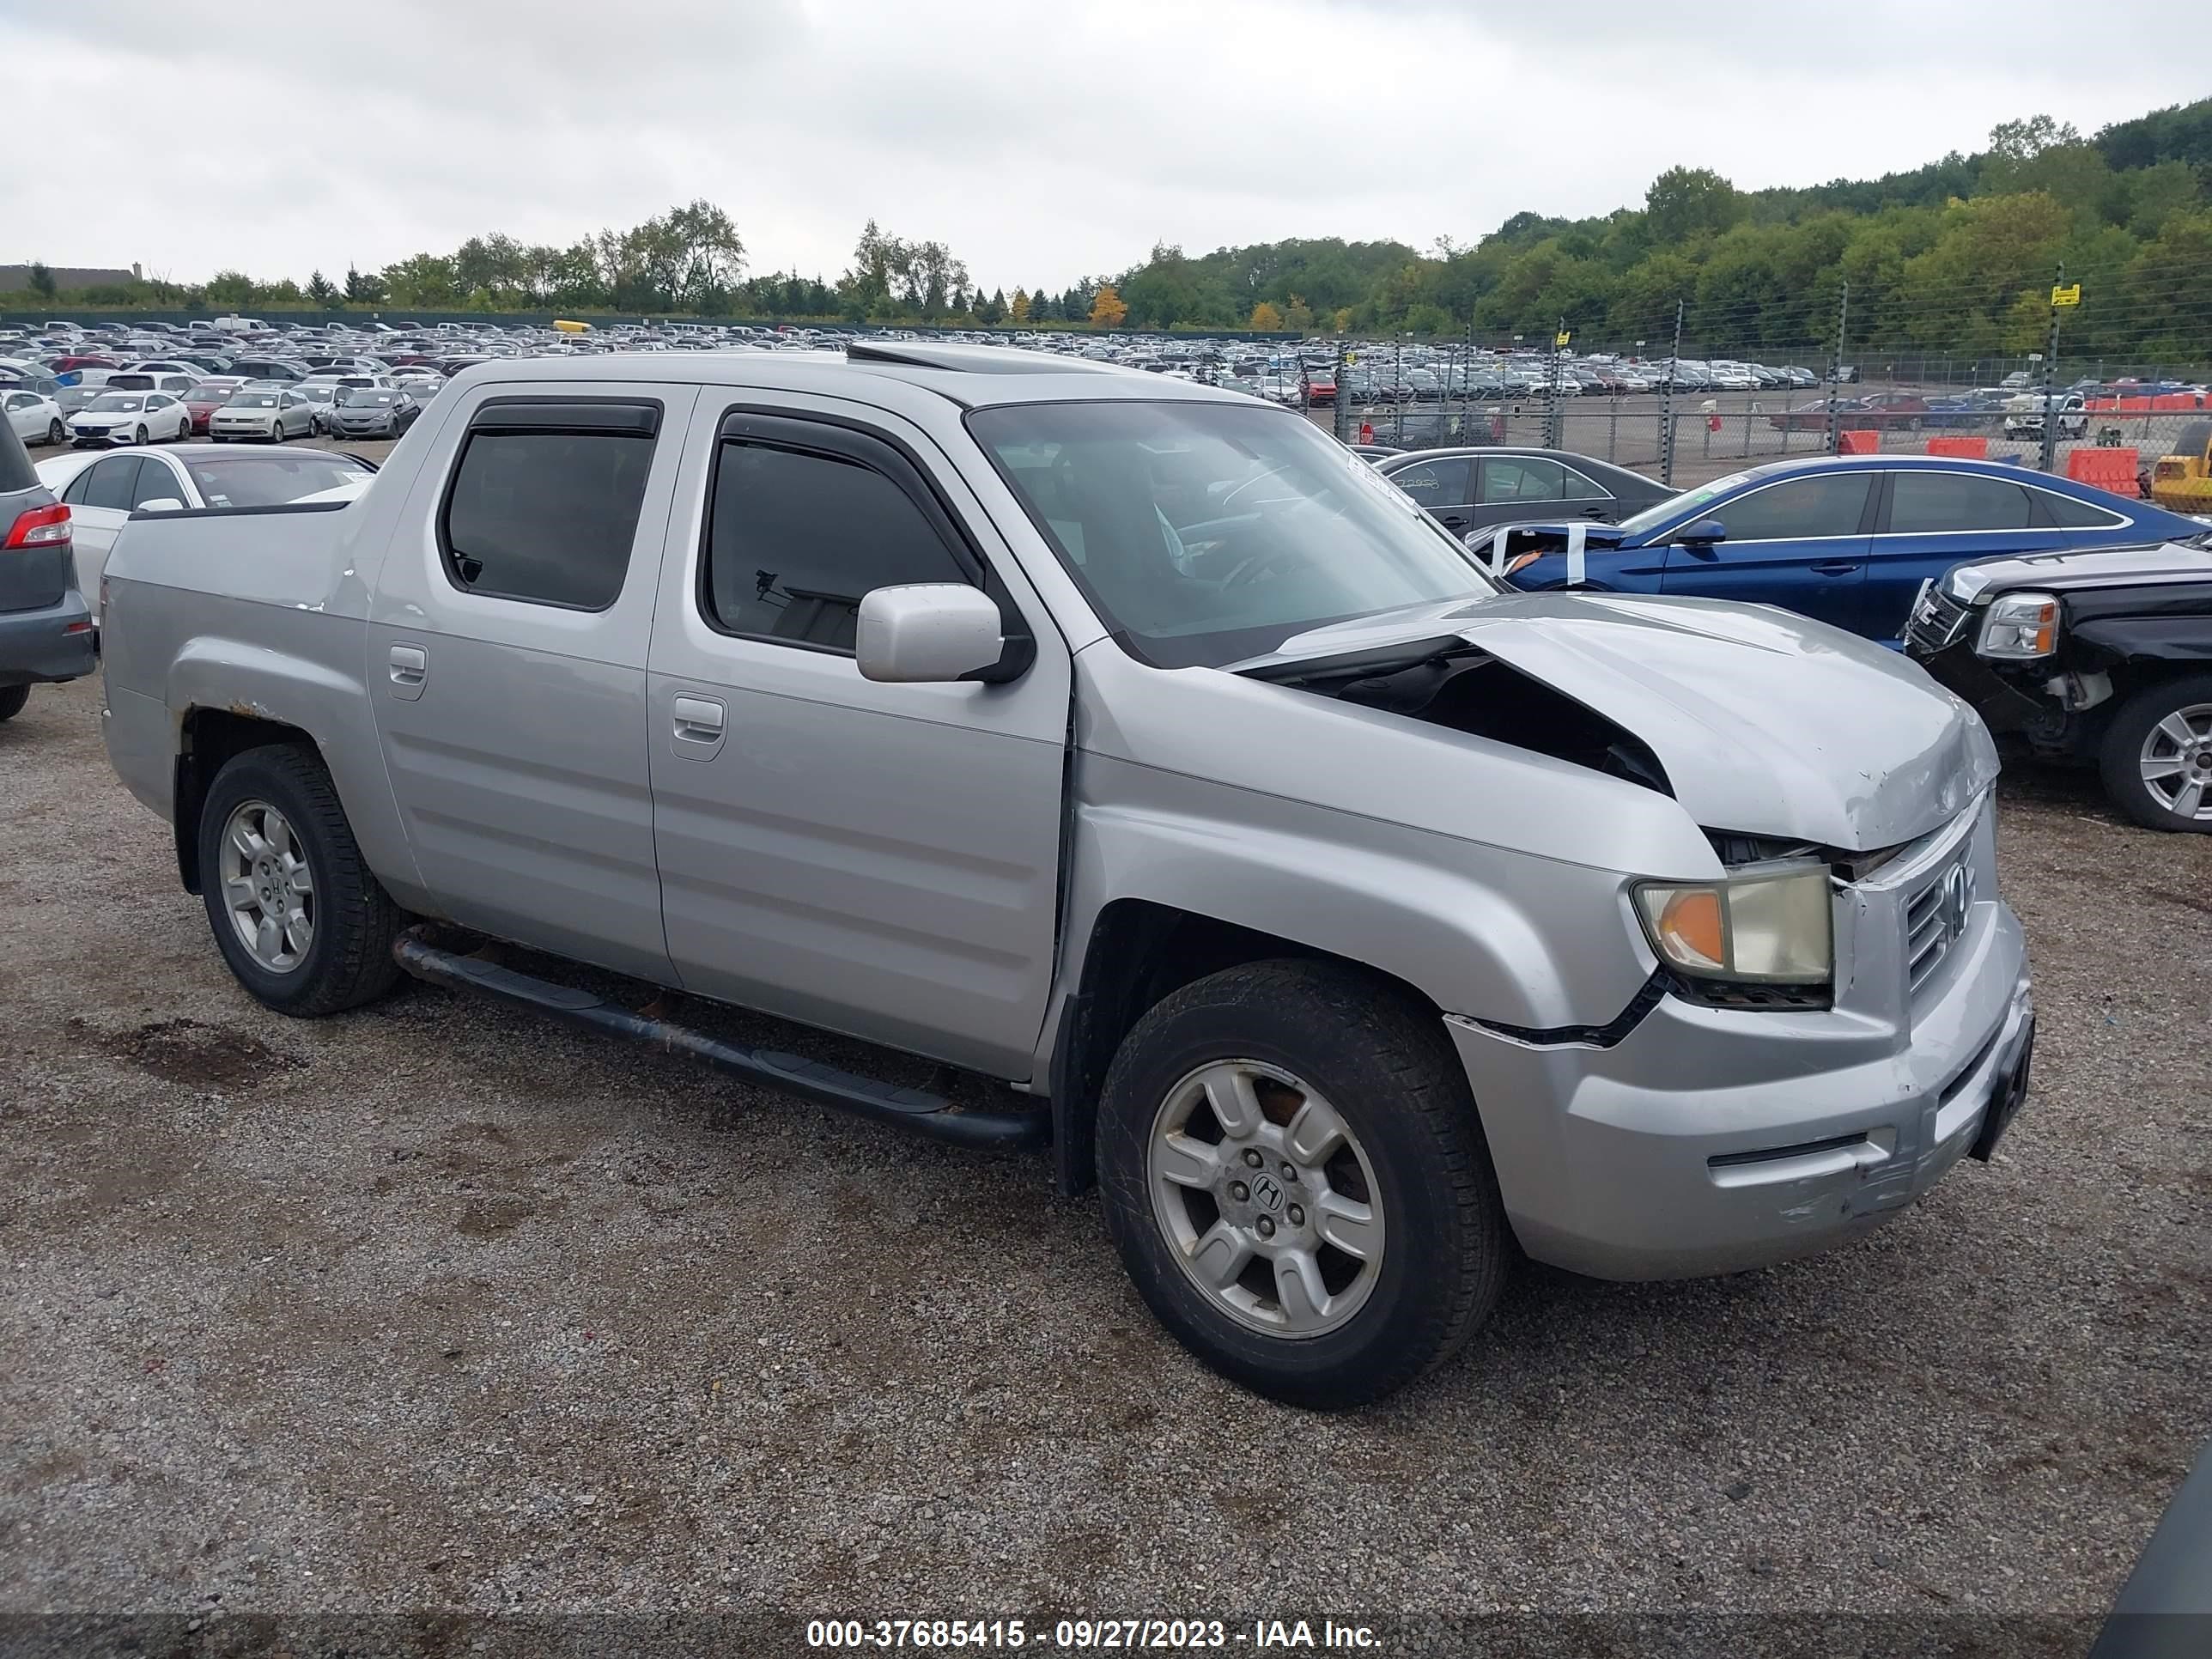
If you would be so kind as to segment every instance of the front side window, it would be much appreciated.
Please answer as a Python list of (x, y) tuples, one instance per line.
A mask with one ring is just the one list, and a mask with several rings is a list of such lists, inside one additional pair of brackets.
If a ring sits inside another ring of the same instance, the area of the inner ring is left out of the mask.
[(1722, 521), (1731, 541), (1844, 537), (1858, 534), (1874, 477), (1870, 472), (1814, 475), (1759, 489), (1740, 499), (1718, 504), (1708, 514)]
[(1595, 487), (1578, 474), (1571, 473), (1556, 461), (1537, 457), (1486, 458), (1481, 467), (1483, 503), (1537, 503), (1569, 499), (1581, 499), (1591, 494)]
[(1156, 666), (1225, 665), (1274, 651), (1292, 636), (1331, 623), (1418, 605), (1486, 599), (1496, 591), (1462, 547), (1410, 497), (1296, 415), (1241, 403), (1117, 401), (1003, 406), (975, 411), (968, 423), (1031, 519), (1126, 650)]
[(1889, 529), (1892, 533), (1939, 533), (1949, 532), (2027, 528), (2032, 517), (2028, 491), (2019, 483), (1969, 474), (1911, 471), (1899, 472), (1893, 479)]
[(855, 460), (755, 443), (726, 441), (718, 459), (710, 506), (703, 597), (711, 621), (726, 631), (851, 653), (855, 647), (859, 604), (877, 587), (924, 583), (966, 583), (969, 576), (913, 499), (885, 475)]
[(627, 574), (654, 448), (649, 431), (480, 429), (471, 432), (455, 468), (441, 520), (445, 562), (454, 585), (471, 593), (586, 610), (605, 610), (617, 599)]

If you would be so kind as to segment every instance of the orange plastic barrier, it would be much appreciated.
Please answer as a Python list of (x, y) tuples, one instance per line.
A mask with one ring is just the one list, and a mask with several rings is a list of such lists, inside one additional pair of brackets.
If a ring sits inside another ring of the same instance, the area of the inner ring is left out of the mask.
[(1989, 443), (1987, 437), (1962, 437), (1952, 436), (1930, 438), (1926, 443), (1925, 453), (1932, 456), (1946, 456), (1954, 458), (1987, 459)]
[(1860, 429), (1842, 431), (1839, 434), (1838, 453), (1844, 455), (1873, 454), (1880, 452), (1881, 434), (1878, 430)]
[(2106, 489), (2133, 499), (2138, 493), (2138, 451), (2134, 448), (2109, 448), (2082, 447), (2069, 453), (2066, 475), (2072, 480)]

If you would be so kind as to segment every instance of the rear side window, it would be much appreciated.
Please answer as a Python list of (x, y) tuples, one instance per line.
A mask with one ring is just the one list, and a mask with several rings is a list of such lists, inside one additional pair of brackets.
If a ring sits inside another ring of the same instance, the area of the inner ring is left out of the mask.
[(22, 442), (8, 422), (0, 421), (0, 494), (9, 494), (37, 487), (40, 480)]
[(2027, 492), (2032, 497), (2037, 526), (2108, 529), (2118, 528), (2127, 521), (2119, 515), (2082, 501), (2050, 490), (2033, 489)]
[(1717, 504), (1705, 515), (1720, 520), (1731, 540), (1802, 538), (1851, 536), (1859, 532), (1874, 474), (1860, 472), (1809, 477), (1758, 489), (1735, 501)]
[(1966, 474), (1901, 471), (1893, 477), (1889, 527), (1890, 533), (1925, 533), (2025, 528), (2030, 524), (2031, 508), (2028, 491), (2021, 485), (2001, 479)]
[(141, 467), (141, 458), (134, 455), (111, 458), (96, 463), (91, 469), (82, 500), (87, 507), (129, 512), (135, 507), (137, 479)]
[(858, 611), (862, 597), (877, 587), (919, 583), (968, 583), (971, 579), (921, 508), (897, 483), (870, 466), (843, 458), (745, 442), (725, 441), (718, 459), (711, 501), (702, 597), (711, 621), (724, 630), (850, 653), (855, 649)]
[(1389, 475), (1392, 483), (1425, 507), (1469, 503), (1469, 461), (1464, 458), (1445, 458), (1412, 464), (1395, 470)]
[(654, 448), (657, 410), (640, 405), (486, 405), (478, 413), (457, 463), (441, 520), (441, 543), (449, 577), (459, 588), (472, 593), (580, 610), (605, 610), (619, 596), (629, 567)]

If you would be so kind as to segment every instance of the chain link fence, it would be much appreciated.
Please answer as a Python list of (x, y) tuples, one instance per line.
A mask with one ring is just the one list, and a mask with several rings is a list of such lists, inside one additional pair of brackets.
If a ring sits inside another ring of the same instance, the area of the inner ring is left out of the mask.
[[(2173, 453), (2204, 455), (2212, 407), (2206, 367), (2063, 355), (2063, 306), (2054, 304), (2045, 351), (2007, 356), (1885, 345), (1883, 317), (1851, 310), (1848, 292), (1836, 296), (1832, 338), (1784, 350), (1726, 351), (1709, 343), (1731, 325), (1761, 338), (1755, 313), (1698, 319), (1698, 333), (1686, 334), (1687, 301), (1632, 348), (1576, 352), (1565, 329), (1539, 353), (1521, 338), (1336, 342), (1333, 402), (1308, 410), (1346, 442), (1400, 449), (1503, 445), (1563, 449), (1636, 470), (1680, 489), (1764, 463), (1810, 455), (1889, 453), (1963, 455), (2060, 472), (2128, 495), (2143, 494), (2158, 460)], [(1906, 313), (1895, 326), (1920, 327), (1923, 319)]]

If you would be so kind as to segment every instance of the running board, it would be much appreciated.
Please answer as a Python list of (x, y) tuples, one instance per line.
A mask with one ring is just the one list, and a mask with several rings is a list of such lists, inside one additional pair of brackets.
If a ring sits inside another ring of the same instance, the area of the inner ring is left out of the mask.
[(395, 940), (392, 954), (404, 971), (433, 984), (488, 995), (582, 1028), (622, 1037), (702, 1060), (737, 1077), (963, 1147), (1022, 1148), (1042, 1146), (1049, 1138), (1049, 1114), (962, 1111), (940, 1096), (848, 1073), (795, 1054), (738, 1046), (684, 1025), (629, 1012), (588, 991), (518, 972), (487, 960), (442, 949), (409, 932)]

